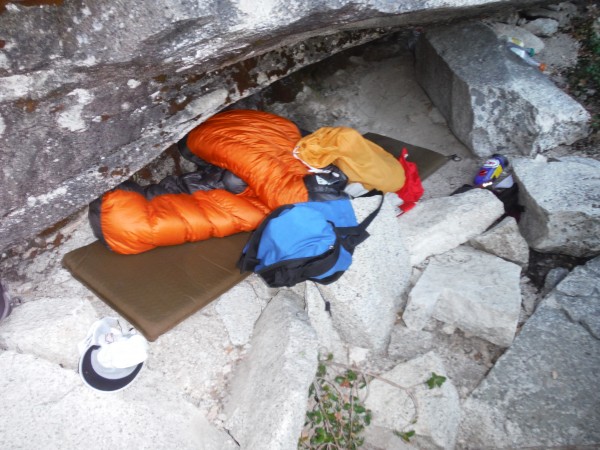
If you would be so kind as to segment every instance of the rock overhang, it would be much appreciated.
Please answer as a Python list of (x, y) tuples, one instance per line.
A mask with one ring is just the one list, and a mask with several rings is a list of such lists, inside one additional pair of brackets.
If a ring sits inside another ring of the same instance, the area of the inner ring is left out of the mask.
[(0, 17), (0, 127), (1, 162), (0, 183), (4, 194), (0, 200), (0, 248), (4, 249), (47, 228), (85, 206), (91, 200), (130, 177), (203, 120), (232, 103), (309, 64), (315, 63), (341, 50), (361, 44), (406, 27), (463, 18), (514, 7), (510, 1), (373, 2), (298, 1), (284, 4), (274, 1), (257, 4), (247, 1), (189, 3), (173, 0), (156, 5), (138, 1), (125, 3), (107, 1), (72, 4), (59, 2), (2, 2)]

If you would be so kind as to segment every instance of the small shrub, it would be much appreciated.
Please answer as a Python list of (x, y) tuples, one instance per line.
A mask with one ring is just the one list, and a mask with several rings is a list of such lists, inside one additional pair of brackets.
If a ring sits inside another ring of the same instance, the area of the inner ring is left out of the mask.
[[(365, 407), (364, 403), (368, 394), (369, 383), (375, 378), (405, 392), (412, 402), (414, 409), (413, 415), (401, 430), (394, 430), (393, 433), (407, 443), (416, 434), (415, 430), (406, 430), (418, 422), (418, 402), (412, 390), (415, 386), (405, 387), (376, 374), (333, 362), (333, 355), (329, 354), (326, 359), (320, 359), (316, 375), (309, 389), (309, 404), (303, 431), (298, 443), (298, 449), (335, 450), (355, 450), (363, 445), (364, 439), (361, 435), (365, 428), (371, 424), (371, 411)], [(430, 389), (439, 388), (446, 381), (445, 377), (432, 372), (432, 376), (424, 382)], [(332, 367), (339, 370), (329, 372)]]
[(591, 125), (594, 130), (600, 130), (600, 36), (594, 31), (593, 26), (594, 21), (598, 15), (597, 10), (596, 13), (590, 15), (574, 27), (574, 37), (582, 44), (579, 52), (577, 65), (567, 73), (567, 78), (569, 83), (570, 93), (576, 97), (589, 110), (592, 115), (592, 120)]
[(298, 449), (349, 449), (354, 450), (363, 445), (364, 439), (360, 435), (366, 426), (370, 425), (371, 417), (371, 411), (365, 408), (360, 390), (368, 384), (366, 378), (352, 369), (347, 369), (339, 375), (328, 375), (326, 363), (320, 361), (316, 377), (309, 389), (309, 409), (306, 415), (305, 429), (298, 443)]

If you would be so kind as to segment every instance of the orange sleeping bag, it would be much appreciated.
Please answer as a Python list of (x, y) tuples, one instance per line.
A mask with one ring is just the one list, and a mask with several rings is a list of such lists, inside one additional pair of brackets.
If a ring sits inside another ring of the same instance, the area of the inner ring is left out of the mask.
[(187, 140), (187, 146), (196, 156), (215, 165), (231, 171), (247, 183), (257, 198), (271, 209), (286, 204), (308, 201), (308, 194), (302, 178), (308, 173), (307, 167), (294, 157), (293, 149), (301, 137), (298, 127), (292, 122), (284, 118), (265, 112), (249, 110), (232, 110), (215, 115), (189, 133)]
[(90, 217), (96, 236), (117, 253), (136, 254), (161, 246), (178, 244), (254, 230), (270, 210), (284, 204), (308, 201), (308, 193), (303, 180), (308, 171), (305, 165), (293, 156), (293, 149), (301, 137), (298, 128), (293, 122), (270, 113), (248, 110), (234, 110), (217, 114), (191, 131), (187, 138), (187, 147), (195, 155), (211, 164), (231, 171), (249, 186), (241, 193), (236, 195), (223, 189), (199, 190), (190, 194), (184, 193), (158, 195), (149, 200), (140, 192), (118, 187), (102, 196), (90, 210), (90, 215), (99, 213), (96, 225)]

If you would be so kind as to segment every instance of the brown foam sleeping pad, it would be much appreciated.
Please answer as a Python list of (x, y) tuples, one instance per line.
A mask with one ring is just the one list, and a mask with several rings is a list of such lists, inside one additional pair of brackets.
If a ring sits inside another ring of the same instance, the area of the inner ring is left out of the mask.
[(249, 273), (241, 274), (235, 266), (250, 233), (240, 233), (231, 236), (167, 247), (162, 247), (136, 255), (121, 255), (113, 252), (98, 241), (73, 251), (65, 255), (63, 262), (73, 275), (93, 291), (106, 303), (125, 318), (150, 341), (154, 341), (161, 335), (224, 293), (245, 278)]
[[(136, 255), (123, 255), (112, 252), (101, 243), (97, 242), (75, 250), (65, 255), (63, 263), (74, 276), (92, 290), (107, 304), (127, 320), (150, 341), (154, 341), (161, 335), (214, 300), (244, 279), (249, 273), (240, 274), (235, 265), (250, 234), (240, 233), (222, 238), (213, 238), (203, 241), (159, 248)], [(398, 157), (404, 146), (409, 152), (409, 159), (417, 164), (421, 179), (424, 179), (444, 164), (448, 159), (439, 153), (369, 132), (364, 136)]]

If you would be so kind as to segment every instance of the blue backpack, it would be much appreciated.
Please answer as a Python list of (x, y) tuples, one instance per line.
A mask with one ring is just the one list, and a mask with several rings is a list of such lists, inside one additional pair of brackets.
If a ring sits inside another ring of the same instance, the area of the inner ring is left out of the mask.
[(328, 201), (299, 203), (281, 206), (270, 213), (253, 233), (244, 249), (238, 264), (241, 271), (254, 271), (271, 287), (289, 287), (306, 280), (327, 284), (336, 281), (350, 265), (355, 247), (366, 239), (369, 235), (366, 229), (380, 210), (383, 200), (383, 196), (380, 205), (362, 223), (358, 224), (351, 203), (347, 198)]

